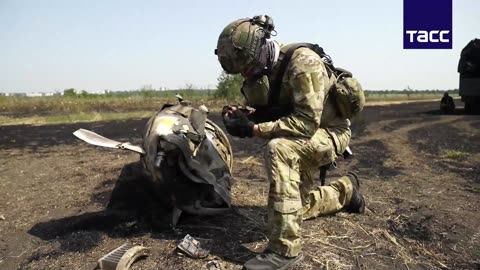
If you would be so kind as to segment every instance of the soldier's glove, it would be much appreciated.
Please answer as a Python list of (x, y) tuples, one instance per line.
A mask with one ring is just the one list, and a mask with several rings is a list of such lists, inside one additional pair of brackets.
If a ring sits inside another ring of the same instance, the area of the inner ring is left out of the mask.
[(222, 111), (222, 115), (227, 114), (227, 112), (230, 117), (235, 117), (235, 113), (236, 111), (240, 111), (242, 112), (248, 117), (255, 112), (255, 109), (249, 106), (235, 106), (227, 105), (223, 107)]
[(242, 138), (247, 137), (253, 137), (253, 132), (254, 122), (250, 121), (247, 117), (242, 111), (238, 110), (231, 112), (229, 111), (228, 113), (224, 110), (222, 111), (223, 121), (227, 131), (230, 135)]

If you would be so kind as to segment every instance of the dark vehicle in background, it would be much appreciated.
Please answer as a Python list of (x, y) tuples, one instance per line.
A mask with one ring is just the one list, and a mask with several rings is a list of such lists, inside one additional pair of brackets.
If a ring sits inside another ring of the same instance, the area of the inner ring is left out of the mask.
[(465, 113), (470, 114), (480, 114), (480, 39), (474, 39), (468, 43), (466, 47), (462, 50), (460, 60), (458, 66), (458, 71), (460, 74), (459, 94), (462, 100), (465, 104)]

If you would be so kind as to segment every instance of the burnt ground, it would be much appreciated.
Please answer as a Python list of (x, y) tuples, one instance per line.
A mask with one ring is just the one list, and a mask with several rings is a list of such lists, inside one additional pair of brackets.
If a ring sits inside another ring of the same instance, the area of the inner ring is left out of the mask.
[[(79, 128), (86, 128), (116, 140), (139, 142), (146, 119), (135, 120), (40, 126), (0, 126), (0, 269), (93, 269), (99, 258), (126, 241), (151, 247), (152, 256), (136, 263), (132, 269), (205, 269), (208, 261), (217, 259), (225, 269), (241, 269), (242, 263), (265, 247), (266, 239), (263, 230), (268, 185), (263, 168), (263, 149), (266, 142), (261, 140), (231, 138), (235, 156), (232, 211), (222, 216), (210, 217), (182, 216), (176, 231), (168, 227), (170, 217), (152, 197), (150, 189), (138, 175), (137, 154), (89, 146), (74, 137), (71, 133)], [(438, 103), (418, 103), (367, 107), (362, 115), (354, 122), (352, 144), (355, 155), (351, 160), (339, 161), (339, 168), (329, 173), (329, 180), (340, 176), (348, 170), (356, 171), (363, 180), (362, 189), (367, 201), (367, 212), (363, 215), (340, 213), (304, 222), (303, 229), (305, 259), (296, 269), (480, 269), (480, 117), (463, 115), (462, 108), (453, 115), (441, 115), (436, 111)], [(185, 257), (175, 250), (176, 242), (188, 233), (197, 237), (213, 239), (211, 255), (207, 259), (196, 260)]]

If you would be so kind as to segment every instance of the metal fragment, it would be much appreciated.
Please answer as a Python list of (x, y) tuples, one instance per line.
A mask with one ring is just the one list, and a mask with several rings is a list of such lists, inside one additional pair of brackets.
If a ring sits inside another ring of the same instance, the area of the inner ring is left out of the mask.
[(211, 240), (209, 239), (199, 239), (201, 238), (196, 239), (191, 236), (187, 234), (178, 245), (177, 247), (184, 252), (190, 257), (198, 259), (207, 257), (209, 255), (211, 246)]
[(136, 246), (126, 243), (112, 251), (104, 256), (98, 260), (98, 269), (105, 270), (128, 270), (133, 263), (139, 258), (142, 257), (149, 256), (149, 249), (145, 247), (141, 246)]

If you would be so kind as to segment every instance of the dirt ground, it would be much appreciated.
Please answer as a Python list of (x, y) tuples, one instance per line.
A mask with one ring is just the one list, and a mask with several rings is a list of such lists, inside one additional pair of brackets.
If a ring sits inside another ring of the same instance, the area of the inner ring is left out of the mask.
[[(85, 128), (119, 141), (139, 142), (146, 119), (135, 120), (40, 126), (0, 126), (0, 269), (94, 269), (98, 259), (126, 241), (151, 247), (151, 256), (136, 263), (132, 269), (205, 269), (209, 261), (216, 260), (226, 269), (240, 269), (243, 262), (264, 249), (267, 240), (264, 234), (264, 220), (268, 185), (263, 167), (263, 150), (266, 142), (258, 139), (231, 139), (235, 156), (233, 194), (233, 208), (229, 214), (213, 217), (182, 217), (175, 232), (168, 227), (169, 217), (142, 186), (141, 181), (132, 183), (137, 167), (138, 154), (90, 146), (75, 138), (71, 133), (79, 128)], [(367, 201), (367, 212), (363, 215), (340, 213), (303, 222), (303, 232), (305, 260), (295, 269), (480, 269), (480, 116), (466, 116), (461, 108), (453, 115), (438, 115), (438, 103), (425, 102), (384, 106), (369, 106), (353, 125), (352, 147), (355, 154), (350, 160), (340, 160), (338, 168), (329, 173), (329, 179), (341, 176), (348, 170), (356, 171), (363, 181), (362, 189)], [(187, 234), (213, 240), (211, 254), (207, 259), (196, 260), (185, 257), (175, 249), (177, 241)], [(214, 115), (212, 119), (218, 123), (220, 118)]]

